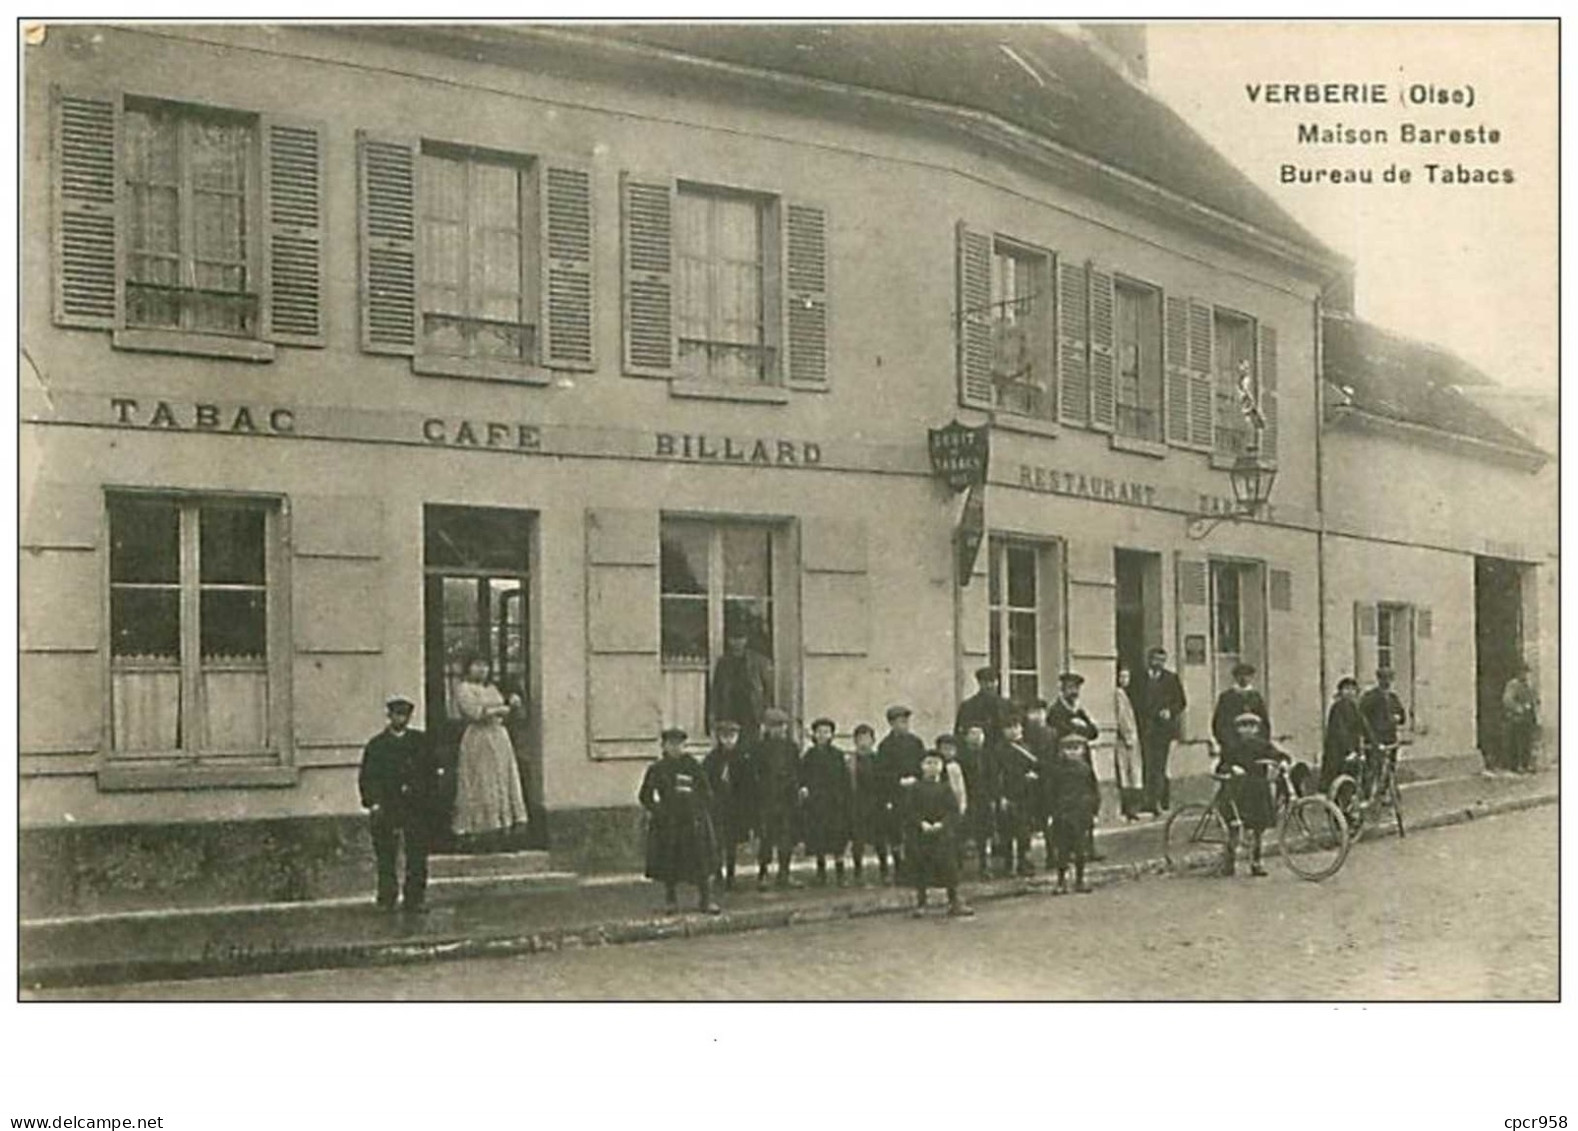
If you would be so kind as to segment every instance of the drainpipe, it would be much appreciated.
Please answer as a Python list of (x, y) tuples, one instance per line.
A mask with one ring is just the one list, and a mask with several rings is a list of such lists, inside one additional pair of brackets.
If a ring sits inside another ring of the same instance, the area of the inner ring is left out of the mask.
[(1325, 424), (1324, 404), (1323, 329), (1322, 296), (1317, 292), (1314, 304), (1314, 335), (1313, 342), (1316, 382), (1315, 480), (1317, 553), (1316, 557), (1319, 684), (1317, 698), (1317, 736), (1321, 732), (1326, 691), (1329, 682), (1328, 665), (1326, 557), (1326, 519), (1324, 501), (1323, 437)]

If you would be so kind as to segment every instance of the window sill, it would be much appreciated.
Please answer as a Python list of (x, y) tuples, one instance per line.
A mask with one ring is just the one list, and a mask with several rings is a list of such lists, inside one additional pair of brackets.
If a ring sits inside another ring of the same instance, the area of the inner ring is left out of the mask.
[(992, 428), (1007, 431), (1052, 438), (1059, 434), (1059, 429), (1056, 423), (1051, 420), (1013, 414), (995, 412), (989, 417)]
[[(1231, 471), (1235, 465), (1237, 457), (1213, 450), (1210, 454), (1210, 465), (1214, 470)], [(1276, 461), (1272, 461), (1262, 461), (1274, 467)]]
[(255, 362), (272, 362), (275, 356), (275, 347), (271, 343), (257, 340), (165, 330), (120, 328), (114, 331), (112, 340), (115, 348), (126, 350), (180, 354)]
[(776, 386), (755, 386), (675, 380), (670, 383), (670, 395), (680, 398), (718, 400), (751, 403), (788, 404), (790, 399), (787, 390)]
[(1114, 433), (1110, 438), (1110, 445), (1112, 449), (1140, 454), (1159, 459), (1165, 458), (1168, 453), (1168, 446), (1163, 442), (1124, 436)]
[(546, 387), (553, 382), (547, 370), (533, 365), (494, 360), (486, 360), (418, 354), (412, 358), (412, 371), (419, 375), (495, 381), (521, 385)]
[(226, 765), (215, 763), (162, 763), (141, 765), (119, 762), (102, 766), (96, 775), (100, 791), (138, 791), (219, 788), (279, 788), (296, 786), (299, 772), (292, 766), (250, 764)]

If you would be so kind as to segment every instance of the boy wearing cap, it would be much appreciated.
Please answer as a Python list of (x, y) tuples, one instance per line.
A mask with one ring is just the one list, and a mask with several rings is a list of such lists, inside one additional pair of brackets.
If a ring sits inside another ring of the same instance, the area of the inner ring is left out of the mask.
[(715, 744), (702, 760), (712, 797), (713, 824), (723, 857), (723, 883), (726, 890), (733, 891), (738, 845), (749, 838), (752, 818), (751, 809), (752, 793), (748, 755), (740, 743), (741, 725), (725, 718), (714, 725)]
[(884, 768), (877, 755), (874, 728), (862, 722), (853, 731), (855, 749), (851, 757), (853, 801), (852, 841), (851, 850), (855, 882), (862, 883), (864, 853), (867, 845), (872, 846), (877, 856), (880, 882), (887, 883), (889, 868), (889, 806), (891, 790), (884, 776)]
[(1233, 686), (1223, 691), (1219, 697), (1212, 717), (1211, 730), (1219, 752), (1236, 740), (1236, 719), (1245, 712), (1255, 714), (1260, 720), (1262, 733), (1267, 736), (1272, 733), (1268, 709), (1263, 695), (1253, 684), (1256, 669), (1253, 664), (1241, 661), (1232, 668)]
[(812, 722), (812, 743), (800, 760), (799, 789), (804, 825), (805, 852), (816, 859), (816, 883), (823, 886), (827, 881), (827, 857), (833, 856), (838, 886), (845, 884), (844, 854), (850, 838), (849, 820), (852, 800), (849, 775), (844, 752), (832, 743), (836, 725), (832, 719), (823, 717)]
[(925, 754), (924, 742), (910, 730), (912, 712), (908, 706), (892, 705), (885, 712), (890, 730), (877, 746), (877, 761), (880, 779), (886, 792), (885, 805), (885, 831), (892, 851), (895, 879), (899, 878), (904, 866), (901, 844), (904, 838), (902, 808), (904, 793), (902, 783), (907, 779), (912, 783), (919, 779), (921, 762)]
[(1066, 874), (1068, 865), (1072, 860), (1075, 871), (1075, 892), (1086, 893), (1092, 890), (1085, 884), (1084, 875), (1088, 845), (1099, 804), (1099, 792), (1094, 772), (1090, 764), (1087, 740), (1081, 734), (1071, 733), (1060, 738), (1058, 755), (1049, 769), (1047, 795), (1051, 821), (1049, 833), (1058, 880), (1054, 895), (1067, 892)]
[[(1048, 725), (1058, 741), (1072, 734), (1084, 739), (1083, 755), (1087, 765), (1093, 767), (1091, 745), (1099, 736), (1099, 729), (1079, 701), (1085, 677), (1075, 672), (1067, 671), (1059, 675), (1059, 696), (1048, 708)], [(1091, 861), (1102, 858), (1096, 853), (1093, 832), (1086, 846), (1086, 855)]]
[(1268, 760), (1289, 761), (1288, 756), (1273, 746), (1262, 730), (1262, 718), (1255, 712), (1247, 709), (1234, 718), (1234, 736), (1222, 747), (1216, 772), (1224, 781), (1221, 813), (1228, 826), (1229, 834), (1220, 871), (1222, 875), (1234, 875), (1236, 851), (1244, 829), (1250, 833), (1251, 875), (1261, 878), (1267, 874), (1261, 863), (1263, 831), (1274, 823), (1275, 799), (1265, 764)]
[(993, 752), (988, 743), (986, 730), (983, 724), (976, 722), (967, 725), (957, 756), (968, 801), (962, 835), (974, 842), (980, 878), (984, 880), (990, 876), (989, 857), (996, 834), (1001, 793), (996, 780)]
[(404, 907), (408, 912), (417, 913), (424, 911), (429, 846), (435, 820), (440, 770), (424, 732), (409, 727), (415, 704), (404, 695), (390, 695), (386, 701), (387, 726), (365, 745), (358, 781), (361, 804), (369, 811), (377, 874), (376, 901), (380, 909), (393, 910), (401, 896), (396, 877), (397, 857), (403, 840), (405, 858)]
[(908, 787), (905, 805), (905, 835), (912, 882), (916, 892), (915, 917), (924, 916), (929, 887), (943, 887), (947, 894), (949, 915), (972, 916), (974, 910), (962, 903), (958, 896), (959, 868), (958, 826), (960, 819), (959, 801), (953, 789), (943, 776), (944, 760), (936, 750), (923, 754), (920, 779)]
[(791, 886), (789, 871), (796, 836), (795, 831), (798, 803), (799, 750), (789, 735), (789, 715), (779, 708), (768, 708), (763, 714), (764, 736), (752, 752), (753, 784), (755, 788), (758, 874), (757, 890), (765, 890), (769, 870), (776, 852), (778, 865), (776, 885), (780, 890)]
[(685, 751), (686, 731), (672, 727), (661, 732), (662, 752), (660, 759), (647, 768), (637, 797), (649, 816), (645, 875), (664, 884), (666, 912), (677, 912), (677, 884), (692, 883), (698, 888), (698, 908), (707, 914), (718, 914), (721, 910), (711, 897), (711, 879), (717, 867), (717, 846), (711, 819), (711, 793), (706, 773), (694, 757)]
[(1325, 730), (1319, 781), (1322, 792), (1327, 791), (1335, 778), (1343, 772), (1350, 759), (1362, 759), (1362, 753), (1369, 739), (1368, 727), (1358, 705), (1358, 682), (1351, 676), (1343, 676), (1338, 683), (1336, 696), (1328, 713)]
[(1024, 742), (1024, 724), (1017, 715), (1011, 715), (1006, 722), (1002, 738), (993, 755), (999, 792), (999, 830), (1003, 851), (1002, 874), (1032, 875), (1034, 870), (1029, 857), (1032, 832), (1042, 825), (1041, 805), (1040, 762)]

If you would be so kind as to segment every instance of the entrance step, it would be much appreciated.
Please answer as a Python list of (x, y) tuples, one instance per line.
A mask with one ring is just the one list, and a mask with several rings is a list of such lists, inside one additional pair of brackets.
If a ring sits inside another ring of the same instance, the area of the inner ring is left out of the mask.
[(575, 873), (552, 869), (547, 850), (526, 850), (513, 852), (433, 855), (429, 860), (430, 885), (437, 890), (462, 889), (475, 892), (481, 889), (524, 887), (545, 887), (573, 885), (579, 880)]

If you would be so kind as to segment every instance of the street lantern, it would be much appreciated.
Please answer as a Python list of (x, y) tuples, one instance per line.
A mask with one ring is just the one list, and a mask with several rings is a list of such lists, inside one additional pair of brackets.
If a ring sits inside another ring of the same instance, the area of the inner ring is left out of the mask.
[(1276, 468), (1260, 458), (1258, 442), (1250, 445), (1238, 456), (1229, 472), (1231, 486), (1236, 506), (1236, 514), (1251, 518), (1257, 517), (1267, 505), (1277, 473)]

